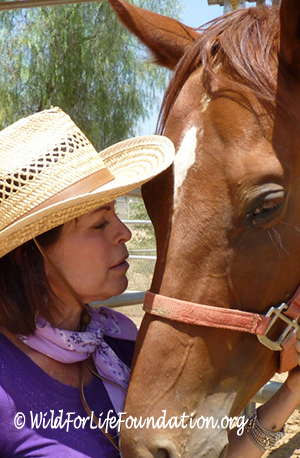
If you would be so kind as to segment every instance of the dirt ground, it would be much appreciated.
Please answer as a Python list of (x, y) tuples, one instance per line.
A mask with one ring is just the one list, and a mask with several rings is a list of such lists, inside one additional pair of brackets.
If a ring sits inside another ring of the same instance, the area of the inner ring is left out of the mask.
[[(296, 410), (293, 414), (288, 421), (286, 425), (286, 433), (282, 440), (278, 442), (275, 448), (272, 451), (264, 453), (263, 458), (293, 458), (300, 457), (300, 410)], [(139, 326), (143, 315), (142, 305), (137, 305), (135, 306), (124, 307), (120, 307), (116, 309), (127, 315)], [(280, 382), (283, 382), (287, 374), (276, 374), (272, 380)]]

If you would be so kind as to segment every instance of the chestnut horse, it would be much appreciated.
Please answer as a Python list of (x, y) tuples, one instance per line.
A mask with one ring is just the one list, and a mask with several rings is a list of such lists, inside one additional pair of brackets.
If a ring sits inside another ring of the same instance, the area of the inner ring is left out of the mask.
[[(147, 298), (146, 307), (151, 313), (146, 313), (139, 333), (131, 380), (124, 411), (136, 419), (160, 419), (160, 423), (136, 428), (129, 421), (120, 436), (123, 457), (189, 458), (217, 458), (227, 444), (226, 417), (234, 417), (278, 368), (279, 353), (263, 345), (256, 336), (237, 327), (230, 329), (219, 327), (218, 312), (227, 309), (264, 314), (270, 309), (290, 300), (300, 283), (300, 0), (282, 0), (280, 10), (266, 6), (235, 11), (214, 21), (206, 28), (194, 30), (176, 21), (133, 6), (122, 0), (109, 0), (120, 19), (153, 53), (158, 64), (174, 69), (174, 75), (164, 97), (160, 130), (174, 142), (177, 153), (173, 167), (143, 187), (143, 195), (157, 238), (157, 261), (151, 291), (161, 295), (157, 312), (152, 312), (153, 297)], [(189, 302), (211, 306), (201, 311), (210, 323), (193, 322), (197, 307)], [(240, 324), (250, 316), (241, 314)], [(171, 301), (162, 297), (179, 299), (186, 302)], [(216, 423), (203, 424), (210, 417)], [(266, 341), (273, 340), (273, 329)], [(276, 321), (274, 328), (277, 332), (280, 326)], [(176, 427), (175, 418), (181, 425)]]

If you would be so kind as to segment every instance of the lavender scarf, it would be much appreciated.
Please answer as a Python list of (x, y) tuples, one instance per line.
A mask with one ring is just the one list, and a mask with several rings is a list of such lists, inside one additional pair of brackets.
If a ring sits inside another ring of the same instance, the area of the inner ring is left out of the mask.
[[(53, 327), (41, 317), (37, 317), (36, 324), (36, 330), (34, 334), (29, 336), (17, 336), (30, 347), (48, 356), (53, 359), (67, 364), (81, 361), (86, 359), (92, 354), (98, 374), (127, 390), (130, 374), (130, 370), (127, 365), (123, 363), (112, 349), (104, 340), (105, 335), (127, 340), (135, 341), (137, 334), (137, 329), (135, 325), (129, 318), (122, 314), (102, 306), (95, 310), (89, 306), (88, 309), (92, 319), (85, 332), (76, 332), (63, 330)], [(117, 414), (122, 411), (126, 395), (123, 390), (108, 382), (103, 382)]]

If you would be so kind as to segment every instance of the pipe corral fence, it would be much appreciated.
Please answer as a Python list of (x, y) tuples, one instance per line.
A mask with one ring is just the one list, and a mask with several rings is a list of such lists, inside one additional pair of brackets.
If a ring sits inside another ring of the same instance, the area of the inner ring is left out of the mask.
[[(101, 304), (112, 308), (139, 306), (143, 303), (145, 292), (150, 286), (156, 259), (156, 254), (154, 233), (151, 221), (145, 218), (146, 212), (143, 207), (140, 190), (137, 189), (125, 196), (123, 202), (117, 199), (117, 213), (122, 205), (124, 208), (119, 212), (119, 216), (122, 220), (133, 232), (133, 243), (129, 244), (129, 261), (132, 271), (129, 275), (129, 288), (120, 296), (111, 298), (107, 301), (101, 302)], [(256, 404), (261, 404), (270, 399), (281, 386), (281, 382), (270, 381), (262, 387), (243, 411), (242, 415), (249, 416), (255, 408)], [(137, 214), (136, 208), (132, 213), (129, 206), (138, 207), (139, 212), (143, 215), (143, 219), (130, 219), (130, 213)], [(134, 240), (135, 237), (141, 241), (140, 246), (146, 240), (148, 246), (152, 240), (153, 246), (148, 247), (139, 246), (139, 240)], [(153, 231), (153, 236), (149, 235), (147, 239), (145, 232), (146, 226)], [(139, 284), (147, 285), (145, 289), (136, 288)], [(136, 266), (142, 262), (145, 266), (141, 269)], [(140, 202), (136, 205), (136, 200)], [(94, 303), (96, 306), (100, 303)], [(142, 309), (140, 313), (142, 317)], [(300, 405), (297, 409), (300, 410)]]

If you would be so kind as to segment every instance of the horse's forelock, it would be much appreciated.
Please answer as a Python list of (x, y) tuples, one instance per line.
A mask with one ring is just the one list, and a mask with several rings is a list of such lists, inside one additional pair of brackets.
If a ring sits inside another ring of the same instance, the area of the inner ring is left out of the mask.
[(210, 22), (207, 28), (199, 28), (201, 34), (179, 62), (164, 98), (159, 120), (159, 133), (163, 132), (170, 111), (179, 93), (189, 76), (199, 67), (203, 65), (203, 80), (207, 93), (211, 96), (218, 94), (232, 92), (243, 96), (244, 100), (248, 97), (254, 98), (260, 102), (268, 104), (268, 109), (274, 108), (276, 96), (276, 73), (278, 66), (279, 34), (279, 9), (263, 6), (256, 8), (250, 8), (237, 10)]

